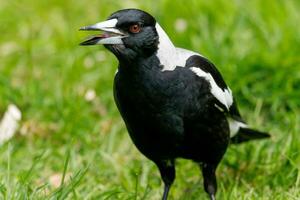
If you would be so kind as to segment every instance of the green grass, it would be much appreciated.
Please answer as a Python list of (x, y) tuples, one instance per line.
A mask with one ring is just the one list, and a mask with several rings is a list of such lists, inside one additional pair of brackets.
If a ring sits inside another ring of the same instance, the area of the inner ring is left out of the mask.
[[(162, 184), (156, 166), (138, 152), (128, 137), (125, 127), (114, 104), (112, 94), (112, 81), (117, 64), (117, 60), (101, 46), (87, 47), (77, 46), (87, 34), (78, 32), (79, 27), (103, 20), (111, 13), (119, 9), (130, 7), (142, 8), (153, 14), (170, 35), (176, 45), (200, 52), (216, 64), (237, 98), (241, 112), (247, 121), (254, 127), (272, 133), (272, 139), (230, 147), (218, 169), (218, 199), (262, 199), (283, 200), (300, 198), (300, 58), (299, 54), (300, 50), (300, 1), (258, 0), (249, 1), (235, 0), (231, 4), (226, 0), (206, 1), (192, 1), (170, 0), (152, 1), (112, 1), (108, 0), (88, 1), (66, 1), (0, 0), (0, 113), (4, 113), (8, 103), (14, 103), (19, 106), (23, 114), (20, 131), (14, 138), (0, 147), (0, 199), (123, 199), (121, 200), (159, 199), (162, 194)], [(206, 195), (203, 189), (201, 176), (196, 165), (187, 160), (177, 160), (177, 178), (171, 192), (170, 200), (206, 199)], [(184, 19), (188, 26), (184, 32), (177, 32), (174, 27), (176, 19)], [(95, 90), (97, 95), (93, 102), (86, 101), (84, 95), (89, 90)]]

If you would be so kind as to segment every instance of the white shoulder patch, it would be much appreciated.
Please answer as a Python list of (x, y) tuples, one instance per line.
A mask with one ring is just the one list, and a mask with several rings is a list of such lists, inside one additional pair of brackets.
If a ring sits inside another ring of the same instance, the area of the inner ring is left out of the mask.
[(184, 67), (188, 58), (195, 55), (201, 56), (203, 56), (195, 52), (181, 48), (176, 48), (177, 64), (177, 66), (181, 66)]
[(231, 138), (235, 136), (238, 132), (240, 128), (244, 128), (248, 126), (246, 124), (235, 120), (230, 118), (226, 119), (228, 120), (230, 132), (230, 136)]
[(223, 91), (216, 83), (214, 79), (210, 73), (205, 72), (199, 68), (197, 67), (191, 67), (190, 69), (197, 75), (206, 79), (210, 84), (211, 88), (211, 92), (215, 97), (217, 99), (229, 110), (229, 107), (232, 105), (233, 101), (232, 93), (230, 89), (231, 88), (228, 88)]

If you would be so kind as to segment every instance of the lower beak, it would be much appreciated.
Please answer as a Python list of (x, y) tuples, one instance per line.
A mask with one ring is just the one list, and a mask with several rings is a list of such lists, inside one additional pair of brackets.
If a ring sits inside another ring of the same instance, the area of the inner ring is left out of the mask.
[(106, 21), (95, 24), (96, 25), (87, 26), (80, 28), (80, 30), (85, 31), (95, 31), (99, 30), (104, 32), (101, 34), (94, 35), (90, 37), (81, 43), (79, 44), (82, 45), (87, 45), (106, 44), (123, 44), (122, 38), (128, 37), (127, 36), (127, 35), (116, 28), (117, 20), (118, 19), (111, 19)]

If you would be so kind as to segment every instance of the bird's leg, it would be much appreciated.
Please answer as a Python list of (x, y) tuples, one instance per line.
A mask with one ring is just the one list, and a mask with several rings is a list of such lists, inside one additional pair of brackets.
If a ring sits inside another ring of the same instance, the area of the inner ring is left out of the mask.
[(174, 181), (175, 177), (175, 169), (174, 160), (163, 160), (165, 161), (161, 161), (155, 162), (159, 169), (161, 176), (162, 179), (164, 183), (164, 191), (163, 195), (162, 200), (167, 200), (168, 198), (169, 191), (171, 186)]
[(162, 200), (167, 200), (169, 192), (171, 185), (165, 184), (164, 187), (164, 191), (163, 195)]
[(204, 163), (200, 165), (201, 167), (202, 172), (204, 181), (204, 186), (205, 190), (209, 195), (210, 196), (210, 200), (215, 200), (215, 196), (217, 189), (217, 184), (215, 172), (216, 170), (216, 165), (212, 164)]

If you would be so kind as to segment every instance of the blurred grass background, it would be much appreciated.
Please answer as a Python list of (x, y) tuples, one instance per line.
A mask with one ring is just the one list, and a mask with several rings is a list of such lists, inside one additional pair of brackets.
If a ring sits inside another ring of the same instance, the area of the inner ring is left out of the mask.
[[(217, 0), (212, 1), (192, 0), (188, 1), (174, 0), (144, 1), (125, 0), (121, 1), (101, 0), (91, 1), (68, 0), (64, 1), (0, 0), (0, 116), (11, 102), (15, 104), (21, 109), (23, 115), (20, 130), (14, 138), (0, 147), (0, 199), (160, 199), (163, 189), (159, 174), (155, 166), (137, 151), (128, 136), (124, 125), (113, 102), (112, 91), (112, 82), (118, 61), (101, 46), (87, 47), (77, 46), (87, 34), (78, 32), (79, 27), (104, 20), (113, 12), (120, 9), (133, 7), (143, 9), (154, 15), (176, 45), (199, 52), (213, 61), (218, 67), (237, 98), (241, 112), (247, 121), (254, 127), (272, 133), (272, 140), (253, 142), (229, 148), (218, 170), (219, 190), (217, 199), (264, 199), (283, 200), (300, 198), (300, 141), (299, 136), (300, 114), (300, 2), (295, 0), (286, 1), (272, 0), (233, 1)], [(197, 167), (189, 161), (179, 160), (177, 167), (177, 179), (171, 191), (170, 199), (205, 199), (206, 195), (203, 189), (201, 177)]]

